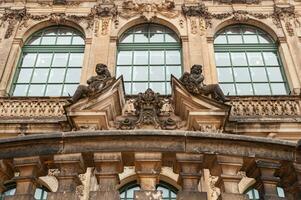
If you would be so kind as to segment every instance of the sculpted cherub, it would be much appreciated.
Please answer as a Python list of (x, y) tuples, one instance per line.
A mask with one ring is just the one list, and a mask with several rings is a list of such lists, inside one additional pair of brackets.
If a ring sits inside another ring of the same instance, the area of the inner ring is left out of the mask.
[(207, 84), (209, 85), (204, 84), (204, 77), (202, 73), (202, 65), (193, 65), (191, 69), (190, 73), (186, 72), (183, 75), (180, 79), (180, 80), (187, 90), (191, 93), (195, 95), (209, 95), (209, 94), (215, 99), (219, 101), (225, 102), (227, 100), (224, 94), (218, 84)]
[(97, 75), (95, 76), (90, 77), (87, 81), (87, 84), (89, 85), (79, 85), (73, 96), (71, 101), (74, 103), (75, 102), (84, 97), (94, 95), (92, 94), (98, 93), (102, 91), (116, 79), (113, 77), (111, 77), (111, 75), (105, 64), (97, 64), (95, 70)]

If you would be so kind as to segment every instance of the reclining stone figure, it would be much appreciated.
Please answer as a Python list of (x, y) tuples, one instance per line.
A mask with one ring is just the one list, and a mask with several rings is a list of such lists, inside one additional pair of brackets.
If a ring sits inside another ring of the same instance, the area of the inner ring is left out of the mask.
[(190, 71), (190, 73), (186, 72), (184, 73), (180, 79), (180, 80), (184, 86), (191, 94), (198, 95), (210, 95), (216, 100), (224, 102), (228, 100), (221, 89), (218, 84), (210, 84), (208, 85), (204, 84), (204, 77), (202, 74), (202, 65), (193, 65)]
[(74, 103), (78, 101), (80, 99), (85, 97), (95, 95), (93, 94), (99, 93), (109, 86), (115, 79), (115, 77), (111, 77), (111, 75), (105, 64), (103, 64), (99, 63), (98, 65), (97, 63), (95, 70), (97, 75), (95, 76), (90, 77), (87, 81), (87, 84), (89, 85), (79, 85), (74, 94), (72, 97), (71, 102)]

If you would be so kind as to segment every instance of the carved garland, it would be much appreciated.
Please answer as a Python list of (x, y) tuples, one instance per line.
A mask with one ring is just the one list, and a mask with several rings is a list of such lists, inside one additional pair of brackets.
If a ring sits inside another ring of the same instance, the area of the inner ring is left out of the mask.
[[(281, 21), (284, 21), (286, 30), (290, 36), (294, 36), (293, 23), (296, 27), (300, 27), (301, 23), (298, 19), (299, 15), (295, 11), (294, 5), (290, 5), (285, 7), (280, 7), (275, 4), (274, 12), (269, 14), (267, 13), (258, 13), (250, 12), (243, 10), (238, 10), (229, 12), (221, 13), (210, 13), (204, 3), (200, 3), (192, 6), (188, 6), (183, 3), (182, 8), (183, 14), (189, 18), (191, 23), (191, 32), (196, 35), (198, 24), (202, 35), (205, 29), (212, 26), (211, 19), (217, 19), (219, 20), (231, 17), (235, 21), (240, 22), (244, 22), (248, 21), (252, 17), (259, 19), (263, 19), (272, 18), (273, 22), (278, 28), (282, 28)], [(199, 25), (197, 22), (197, 18), (199, 18)]]
[[(19, 23), (19, 29), (21, 29), (28, 26), (28, 21), (30, 20), (39, 21), (47, 19), (54, 23), (59, 24), (64, 24), (68, 20), (78, 23), (83, 21), (87, 24), (86, 29), (91, 29), (100, 17), (102, 20), (102, 34), (107, 34), (108, 25), (111, 18), (116, 17), (118, 13), (117, 8), (114, 4), (100, 4), (93, 7), (88, 15), (84, 16), (85, 15), (70, 15), (63, 13), (54, 13), (42, 15), (33, 15), (27, 12), (27, 8), (19, 9), (14, 9), (6, 8), (4, 14), (0, 18), (0, 27), (4, 25), (7, 21), (8, 25), (4, 38), (7, 39), (11, 37), (16, 25)], [(95, 32), (98, 33), (98, 26), (95, 25)]]

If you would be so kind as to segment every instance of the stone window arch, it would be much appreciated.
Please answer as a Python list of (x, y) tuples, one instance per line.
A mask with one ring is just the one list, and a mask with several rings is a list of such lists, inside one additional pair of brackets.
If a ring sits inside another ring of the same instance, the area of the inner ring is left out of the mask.
[(277, 44), (270, 35), (258, 28), (248, 25), (238, 24), (226, 27), (217, 33), (214, 40), (215, 57), (219, 83), (225, 94), (234, 95), (287, 95), (289, 90), (281, 59), (278, 50)]
[(65, 96), (72, 95), (80, 81), (81, 69), (83, 61), (84, 45), (84, 37), (82, 33), (72, 28), (64, 26), (52, 26), (36, 32), (30, 36), (23, 47), (10, 92), (11, 96)]
[[(161, 191), (162, 191), (162, 200), (176, 200), (178, 190), (173, 186), (169, 184), (162, 181), (161, 180), (157, 186), (156, 185), (156, 190)], [(120, 199), (123, 200), (134, 200), (134, 191), (139, 191), (140, 189), (140, 188), (139, 184), (135, 181), (131, 182), (122, 187), (119, 191), (120, 191)]]
[(134, 26), (123, 33), (118, 41), (118, 46), (116, 72), (117, 77), (123, 74), (126, 94), (137, 94), (140, 92), (144, 92), (148, 87), (161, 94), (170, 94), (170, 78), (171, 74), (179, 78), (182, 73), (182, 50), (180, 40), (175, 32), (167, 27), (157, 24), (151, 23), (147, 23)]

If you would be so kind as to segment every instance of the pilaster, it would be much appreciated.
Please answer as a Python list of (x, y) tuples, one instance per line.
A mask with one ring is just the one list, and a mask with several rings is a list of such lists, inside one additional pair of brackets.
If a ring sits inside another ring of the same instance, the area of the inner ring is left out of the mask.
[(161, 200), (162, 196), (161, 192), (160, 191), (156, 191), (156, 186), (159, 182), (159, 175), (161, 171), (161, 166), (162, 154), (160, 153), (135, 153), (135, 169), (138, 177), (138, 181), (141, 187), (141, 191), (135, 191), (134, 196), (134, 200)]
[(58, 188), (57, 192), (49, 193), (48, 194), (48, 200), (61, 200), (70, 199), (75, 200), (79, 199), (79, 198), (76, 193), (76, 187), (81, 184), (81, 182), (78, 176), (79, 174), (84, 173), (85, 173), (85, 169), (82, 157), (83, 156), (79, 153), (75, 153), (77, 154), (72, 154), (54, 155), (54, 166), (59, 169), (59, 174), (57, 175), (58, 183)]
[(119, 184), (119, 178), (118, 174), (123, 172), (123, 166), (121, 153), (94, 153), (95, 175), (96, 175), (99, 186), (99, 191), (94, 192), (90, 192), (90, 198), (91, 200), (95, 199), (100, 200), (118, 200), (121, 198), (117, 189), (117, 185)]
[(193, 154), (177, 153), (176, 155), (177, 163), (175, 171), (179, 174), (179, 184), (182, 186), (182, 190), (178, 192), (177, 199), (178, 200), (187, 200), (185, 199), (194, 200), (207, 200), (207, 193), (205, 192), (199, 192), (198, 188), (202, 174), (203, 155), (199, 154)]

